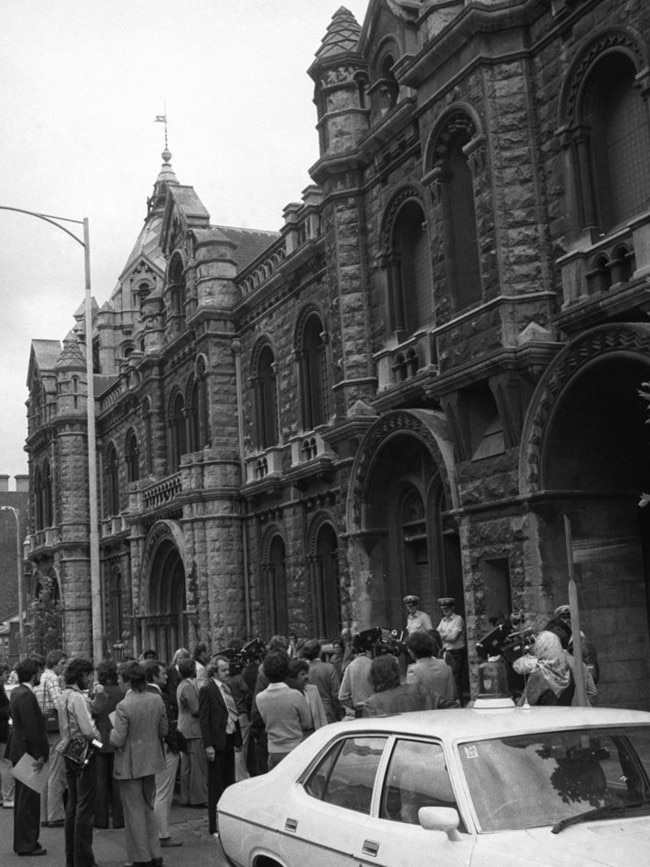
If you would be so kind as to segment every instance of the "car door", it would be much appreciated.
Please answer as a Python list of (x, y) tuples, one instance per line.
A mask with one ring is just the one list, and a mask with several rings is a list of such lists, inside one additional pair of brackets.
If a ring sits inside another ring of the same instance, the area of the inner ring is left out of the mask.
[(339, 738), (303, 779), (293, 785), (287, 795), (281, 846), (281, 853), (287, 864), (314, 867), (349, 867), (357, 862), (353, 853), (364, 836), (364, 828), (369, 819), (377, 771), (389, 736), (362, 735)]
[(370, 816), (357, 835), (352, 862), (359, 867), (372, 864), (377, 867), (464, 867), (470, 863), (475, 838), (465, 831), (461, 822), (459, 833), (449, 836), (443, 831), (426, 830), (419, 823), (419, 808), (424, 807), (441, 807), (459, 810), (446, 763), (443, 747), (439, 742), (409, 737), (395, 737), (389, 744), (377, 778)]

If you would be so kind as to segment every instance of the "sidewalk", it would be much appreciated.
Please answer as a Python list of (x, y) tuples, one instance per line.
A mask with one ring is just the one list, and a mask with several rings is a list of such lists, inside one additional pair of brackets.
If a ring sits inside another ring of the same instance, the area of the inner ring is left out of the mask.
[[(174, 805), (170, 816), (170, 830), (172, 837), (183, 842), (183, 846), (175, 848), (165, 848), (161, 850), (164, 867), (219, 867), (223, 862), (218, 859), (218, 842), (208, 834), (207, 810)], [(38, 858), (19, 857), (13, 851), (13, 810), (0, 808), (0, 866), (5, 867), (65, 867), (64, 829), (41, 828), (39, 843), (48, 850), (45, 856)], [(126, 860), (124, 838), (124, 830), (94, 829), (93, 850), (98, 867), (123, 867)]]

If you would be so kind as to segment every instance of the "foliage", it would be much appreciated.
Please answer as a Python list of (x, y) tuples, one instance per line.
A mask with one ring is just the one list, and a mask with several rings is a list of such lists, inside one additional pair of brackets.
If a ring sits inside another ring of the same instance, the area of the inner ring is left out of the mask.
[(62, 615), (63, 607), (60, 601), (56, 597), (57, 584), (55, 578), (48, 577), (43, 580), (38, 596), (28, 605), (28, 621), (31, 627), (28, 639), (29, 651), (36, 652), (46, 655), (48, 651), (61, 646), (62, 640)]

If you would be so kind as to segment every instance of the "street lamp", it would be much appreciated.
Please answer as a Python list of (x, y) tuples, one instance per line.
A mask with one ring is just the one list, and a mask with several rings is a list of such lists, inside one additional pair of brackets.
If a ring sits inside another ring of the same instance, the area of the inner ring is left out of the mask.
[(23, 600), (21, 542), (20, 537), (20, 518), (18, 509), (8, 505), (2, 505), (0, 509), (2, 511), (12, 512), (16, 522), (16, 562), (17, 576), (18, 598), (19, 639), (19, 656), (22, 655), (24, 647), (24, 625)]
[[(90, 269), (89, 225), (87, 217), (81, 221), (0, 205), (0, 209), (29, 215), (54, 225), (72, 238), (84, 248), (85, 284), (86, 371), (87, 377), (87, 421), (89, 520), (90, 576), (91, 580), (91, 612), (93, 655), (96, 661), (102, 660), (103, 654), (103, 628), (101, 586), (99, 564), (98, 507), (96, 445), (95, 406), (92, 337), (92, 303)], [(65, 222), (83, 226), (83, 235), (81, 238), (61, 223)]]

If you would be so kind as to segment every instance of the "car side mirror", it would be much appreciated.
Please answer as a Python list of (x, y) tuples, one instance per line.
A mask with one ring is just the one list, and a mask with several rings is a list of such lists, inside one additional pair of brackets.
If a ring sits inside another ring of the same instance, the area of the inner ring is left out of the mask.
[(447, 834), (448, 840), (455, 841), (461, 839), (458, 830), (460, 822), (460, 818), (457, 810), (453, 808), (428, 806), (419, 808), (418, 815), (418, 819), (420, 824), (424, 829), (434, 831), (441, 831)]

